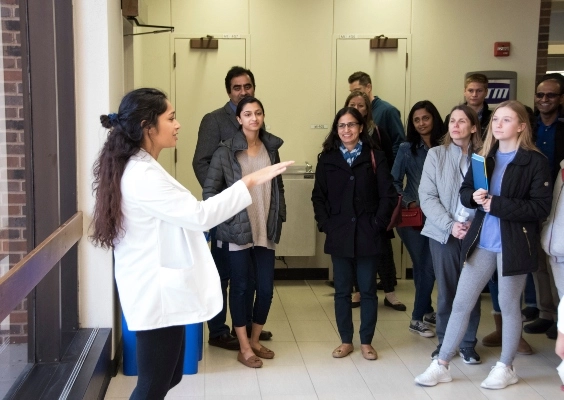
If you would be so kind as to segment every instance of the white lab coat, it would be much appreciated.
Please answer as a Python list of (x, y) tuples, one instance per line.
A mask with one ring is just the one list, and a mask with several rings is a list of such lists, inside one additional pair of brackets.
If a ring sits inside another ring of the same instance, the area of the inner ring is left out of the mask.
[(209, 320), (221, 310), (223, 302), (219, 276), (203, 233), (242, 210), (252, 203), (251, 197), (244, 183), (240, 181), (217, 195), (205, 201), (199, 201), (185, 188), (171, 176), (145, 150), (141, 150), (131, 157), (126, 166), (121, 182), (122, 200), (121, 205), (124, 218), (124, 232), (114, 243), (115, 275), (122, 307), (129, 329), (133, 331), (155, 329), (169, 326), (190, 324)]

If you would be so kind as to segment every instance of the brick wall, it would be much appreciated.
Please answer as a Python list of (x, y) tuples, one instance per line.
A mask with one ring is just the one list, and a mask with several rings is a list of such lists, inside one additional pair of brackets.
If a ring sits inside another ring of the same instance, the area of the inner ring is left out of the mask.
[[(5, 121), (6, 132), (0, 132), (0, 145), (3, 149), (1, 154), (4, 159), (0, 165), (7, 167), (6, 171), (0, 171), (0, 186), (3, 192), (7, 189), (7, 193), (0, 193), (0, 201), (2, 205), (2, 211), (0, 226), (0, 259), (8, 262), (10, 268), (23, 258), (27, 252), (26, 221), (25, 163), (23, 120), (24, 117), (21, 48), (20, 22), (19, 13), (19, 0), (0, 0), (1, 12), (0, 16), (2, 33), (3, 69), (4, 96), (5, 106), (4, 110), (0, 110), (0, 118)], [(3, 324), (1, 329), (9, 328), (0, 332), (0, 343), (8, 340), (12, 343), (22, 343), (27, 342), (27, 303), (25, 299), (12, 313), (9, 318), (9, 324)]]
[(536, 77), (535, 82), (539, 80), (540, 77), (547, 73), (547, 59), (549, 38), (551, 7), (552, 0), (541, 0), (541, 9), (539, 19), (539, 26), (538, 41), (537, 54)]

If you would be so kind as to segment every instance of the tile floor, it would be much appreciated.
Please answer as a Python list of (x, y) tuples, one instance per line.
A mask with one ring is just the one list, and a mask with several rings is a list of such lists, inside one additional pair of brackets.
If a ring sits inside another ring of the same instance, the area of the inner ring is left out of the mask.
[[(413, 282), (399, 280), (396, 289), (397, 296), (407, 305), (407, 312), (398, 312), (383, 305), (383, 292), (378, 291), (380, 303), (377, 328), (373, 344), (379, 355), (377, 361), (367, 361), (360, 355), (358, 335), (354, 339), (355, 351), (345, 359), (332, 359), (331, 352), (340, 343), (335, 322), (332, 289), (322, 281), (277, 281), (271, 311), (265, 328), (273, 332), (273, 340), (264, 344), (277, 353), (273, 360), (264, 360), (264, 366), (258, 370), (246, 368), (236, 360), (236, 352), (208, 346), (206, 340), (203, 359), (199, 364), (199, 372), (194, 375), (185, 375), (181, 383), (169, 392), (167, 400), (288, 399), (302, 400), (327, 399), (392, 399), (396, 400), (409, 399), (513, 399), (564, 399), (564, 392), (559, 391), (561, 383), (555, 368), (560, 360), (554, 353), (554, 341), (547, 339), (545, 335), (524, 335), (536, 353), (528, 356), (517, 356), (514, 364), (520, 379), (519, 383), (498, 391), (481, 389), (479, 385), (499, 357), (500, 348), (487, 348), (478, 343), (477, 350), (484, 362), (479, 365), (465, 365), (458, 356), (451, 364), (453, 381), (430, 388), (419, 387), (413, 383), (414, 376), (424, 371), (430, 362), (430, 355), (437, 345), (437, 338), (424, 338), (407, 331), (414, 297)], [(105, 400), (128, 399), (135, 385), (137, 377), (127, 377), (120, 373), (111, 381)], [(493, 329), (490, 294), (482, 294), (482, 319), (478, 334), (479, 340)], [(359, 322), (359, 309), (353, 309), (355, 324)]]

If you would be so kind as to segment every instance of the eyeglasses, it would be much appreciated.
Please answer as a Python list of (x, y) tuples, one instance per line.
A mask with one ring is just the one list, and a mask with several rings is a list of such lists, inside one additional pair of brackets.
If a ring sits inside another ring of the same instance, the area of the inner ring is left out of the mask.
[(345, 129), (346, 127), (351, 128), (351, 129), (360, 124), (356, 122), (350, 122), (348, 123), (341, 123), (337, 124), (337, 128), (340, 129)]
[(537, 92), (535, 95), (537, 99), (541, 99), (545, 97), (545, 96), (549, 99), (554, 99), (562, 95), (557, 93), (552, 93)]

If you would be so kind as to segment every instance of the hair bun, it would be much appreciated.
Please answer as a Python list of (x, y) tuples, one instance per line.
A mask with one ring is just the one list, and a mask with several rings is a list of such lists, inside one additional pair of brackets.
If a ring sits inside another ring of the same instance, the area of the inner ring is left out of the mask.
[(119, 119), (118, 114), (114, 113), (111, 113), (107, 115), (101, 115), (100, 118), (101, 123), (104, 128), (109, 129), (119, 123)]
[(100, 121), (102, 126), (107, 129), (110, 129), (112, 126), (110, 119), (108, 115), (101, 115), (100, 117)]

